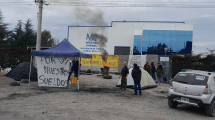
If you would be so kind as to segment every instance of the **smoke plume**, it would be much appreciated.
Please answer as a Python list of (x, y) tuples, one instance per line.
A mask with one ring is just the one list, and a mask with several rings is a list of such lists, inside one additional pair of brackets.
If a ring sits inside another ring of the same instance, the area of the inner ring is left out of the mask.
[[(74, 11), (75, 13), (75, 17), (76, 15), (77, 19), (90, 25), (97, 26), (107, 26), (107, 25), (104, 19), (104, 12), (100, 9), (95, 9), (87, 7), (81, 8), (83, 7), (76, 7)], [(101, 48), (102, 54), (103, 55), (108, 56), (108, 52), (105, 50), (106, 44), (108, 40), (108, 39), (105, 34), (106, 34), (105, 29), (107, 27), (91, 27), (89, 30), (89, 31), (91, 35), (91, 36), (95, 36), (96, 35), (97, 42), (99, 43), (99, 47)]]
[[(49, 2), (54, 3), (62, 3), (66, 2), (75, 5), (75, 6), (72, 10), (78, 21), (79, 20), (80, 22), (84, 22), (88, 24), (88, 25), (97, 26), (107, 26), (107, 25), (104, 19), (104, 11), (103, 13), (102, 9), (92, 8), (94, 7), (88, 7), (90, 6), (87, 1), (79, 0), (76, 1), (72, 0), (64, 0), (63, 2), (59, 0), (48, 0)], [(99, 43), (99, 47), (100, 47), (102, 51), (102, 55), (108, 55), (108, 52), (105, 50), (106, 44), (108, 40), (106, 36), (105, 27), (90, 27), (89, 32), (91, 35), (92, 36), (96, 35), (97, 41)], [(83, 5), (84, 7), (80, 6)]]

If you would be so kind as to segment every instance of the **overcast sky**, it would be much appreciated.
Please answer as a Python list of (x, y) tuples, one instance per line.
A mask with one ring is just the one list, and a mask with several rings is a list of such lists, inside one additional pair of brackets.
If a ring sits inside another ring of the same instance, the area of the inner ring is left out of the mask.
[[(120, 0), (92, 0), (88, 3), (86, 3), (87, 0), (46, 0), (51, 5), (44, 6), (43, 13), (42, 30), (49, 30), (54, 38), (59, 38), (60, 41), (67, 37), (68, 26), (73, 25), (90, 25), (87, 23), (76, 18), (75, 12), (76, 6), (69, 6), (69, 2), (73, 1), (71, 5), (76, 5), (74, 1), (77, 1), (77, 5), (81, 3), (83, 5), (84, 1), (86, 6), (81, 6), (77, 7), (85, 11), (87, 7), (96, 11), (103, 11), (104, 15), (104, 20), (107, 25), (111, 25), (111, 21), (124, 21), (122, 20), (131, 21), (172, 21), (185, 22), (185, 24), (194, 24), (193, 37), (193, 50), (195, 54), (200, 53), (207, 52), (207, 48), (211, 49), (215, 49), (215, 1), (213, 0), (126, 0), (128, 1)], [(4, 22), (10, 24), (9, 28), (10, 30), (14, 29), (16, 25), (18, 20), (22, 20), (24, 22), (29, 18), (33, 20), (32, 23), (36, 32), (37, 28), (37, 20), (38, 6), (31, 0), (0, 0), (0, 9), (4, 17)], [(99, 5), (105, 5), (110, 7), (94, 7)], [(139, 7), (131, 7), (131, 4), (135, 5), (139, 5)], [(148, 7), (143, 7), (143, 5), (148, 5)], [(119, 7), (113, 7), (113, 5), (117, 6)], [(108, 4), (104, 4), (105, 1)]]

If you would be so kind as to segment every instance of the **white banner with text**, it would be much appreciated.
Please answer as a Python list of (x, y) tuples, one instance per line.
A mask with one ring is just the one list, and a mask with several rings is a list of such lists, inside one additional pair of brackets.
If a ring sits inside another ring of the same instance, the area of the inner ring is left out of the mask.
[(141, 68), (143, 68), (146, 62), (146, 59), (147, 55), (129, 55), (128, 68), (133, 68), (133, 64), (135, 63)]
[(43, 57), (36, 57), (37, 67), (38, 78), (38, 82), (39, 86), (56, 87), (66, 87), (67, 85), (67, 81), (69, 74), (69, 68), (70, 62), (69, 58), (57, 57), (47, 57), (41, 56)]

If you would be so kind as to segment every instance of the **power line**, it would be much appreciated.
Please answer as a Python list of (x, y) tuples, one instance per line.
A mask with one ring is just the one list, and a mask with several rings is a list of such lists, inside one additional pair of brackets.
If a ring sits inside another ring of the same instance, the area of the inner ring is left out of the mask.
[[(92, 5), (86, 4), (78, 4), (80, 5), (74, 4), (50, 4), (48, 5), (55, 6), (72, 6), (76, 7), (75, 6), (79, 7), (83, 6), (94, 7), (120, 7), (129, 8), (127, 7), (134, 8), (132, 7), (139, 8), (145, 8), (149, 7), (156, 8), (215, 8), (215, 5), (207, 5), (201, 6), (203, 5), (199, 6), (189, 6), (191, 5), (187, 6), (173, 6), (167, 5), (169, 6), (159, 5), (134, 5), (136, 4), (132, 5), (96, 5), (90, 4)], [(14, 6), (29, 5), (35, 5), (33, 4), (26, 4), (22, 3), (24, 4), (1, 4), (0, 6)]]
[[(56, 6), (80, 6), (97, 7), (132, 7), (148, 7), (165, 8), (215, 8), (215, 2), (172, 2), (168, 2), (168, 4), (164, 2), (135, 2), (131, 1), (120, 3), (118, 3), (123, 1), (120, 1), (86, 1), (57, 1), (52, 3), (49, 5)], [(35, 5), (27, 1), (7, 1), (3, 1), (5, 2), (0, 2), (1, 3), (0, 6), (6, 6), (31, 5)], [(193, 4), (194, 3), (210, 3), (210, 5), (197, 5)], [(188, 4), (184, 4), (186, 3), (190, 3)], [(29, 3), (26, 3), (27, 2)]]

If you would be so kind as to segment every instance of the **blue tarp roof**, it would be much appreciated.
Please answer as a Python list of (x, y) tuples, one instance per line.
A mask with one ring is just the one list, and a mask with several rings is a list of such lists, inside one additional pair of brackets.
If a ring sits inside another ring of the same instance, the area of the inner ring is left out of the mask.
[(66, 39), (65, 38), (62, 42), (55, 46), (51, 48), (44, 50), (38, 50), (32, 51), (32, 56), (43, 56), (58, 57), (75, 57), (90, 58), (93, 56), (89, 54), (86, 54), (80, 51), (76, 48)]

